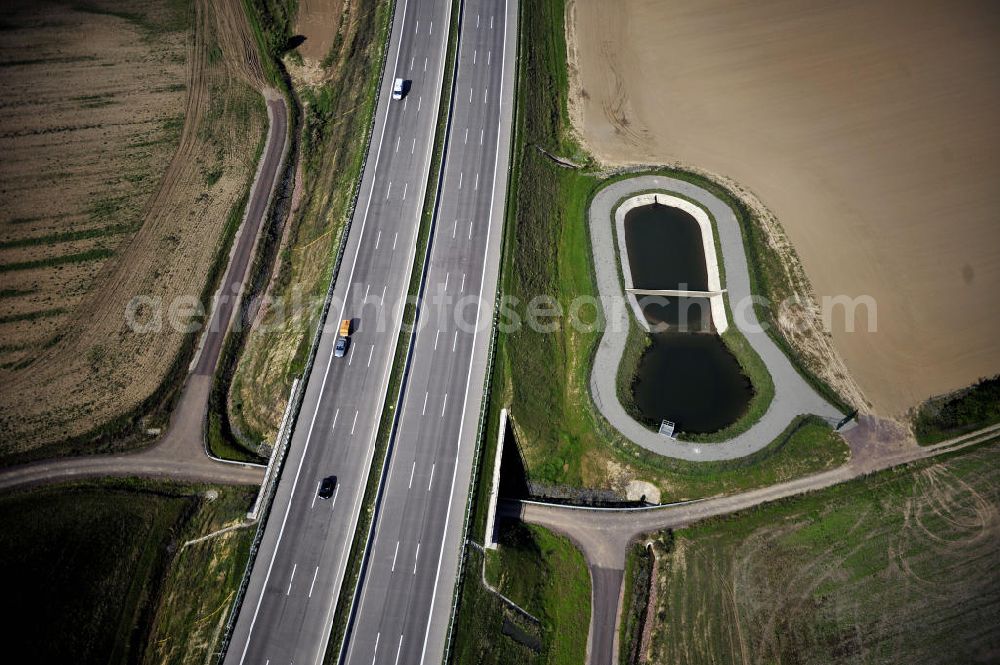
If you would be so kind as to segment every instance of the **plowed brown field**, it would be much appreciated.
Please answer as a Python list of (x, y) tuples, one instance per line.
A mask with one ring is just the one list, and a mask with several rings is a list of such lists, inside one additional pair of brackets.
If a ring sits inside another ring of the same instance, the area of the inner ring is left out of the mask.
[(567, 16), (575, 125), (594, 156), (606, 163), (680, 163), (731, 179), (750, 190), (782, 224), (818, 296), (873, 296), (877, 302), (877, 332), (849, 332), (834, 318), (832, 345), (878, 412), (896, 415), (931, 395), (957, 388), (1000, 370), (1000, 310), (993, 305), (1000, 282), (1000, 227), (996, 222), (996, 184), (1000, 178), (1000, 12), (996, 3), (887, 0), (832, 2), (701, 0), (574, 0)]
[[(263, 81), (253, 42), (239, 0), (182, 2), (111, 0), (81, 4), (16, 2), (3, 8), (4, 38), (0, 43), (0, 77), (5, 91), (0, 116), (0, 276), (0, 454), (63, 452), (72, 439), (83, 452), (92, 436), (119, 428), (108, 424), (168, 392), (159, 389), (192, 337), (167, 325), (166, 308), (178, 295), (200, 296), (224, 246), (241, 217), (241, 199), (253, 176), (267, 118), (257, 88)], [(159, 332), (138, 334), (126, 326), (125, 307), (134, 296), (146, 296), (163, 302), (164, 324)]]
[(306, 39), (298, 49), (305, 60), (320, 63), (329, 55), (338, 34), (342, 34), (344, 23), (353, 19), (359, 8), (348, 0), (299, 0), (295, 31)]

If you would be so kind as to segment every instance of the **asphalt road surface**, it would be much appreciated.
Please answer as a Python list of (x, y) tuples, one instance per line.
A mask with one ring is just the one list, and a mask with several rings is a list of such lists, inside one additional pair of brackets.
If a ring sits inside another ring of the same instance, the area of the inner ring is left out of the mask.
[(443, 654), (455, 585), (487, 363), (507, 184), (512, 114), (517, 4), (503, 0), (468, 0), (462, 4), (457, 67), (439, 202), (424, 285), (424, 296), (389, 466), (380, 497), (373, 542), (370, 547), (349, 633), (341, 658), (348, 665), (439, 663)]
[[(386, 64), (379, 96), (374, 127), (357, 206), (313, 370), (307, 378), (304, 397), (265, 532), (226, 655), (225, 663), (314, 664), (322, 660), (373, 454), (375, 437), (397, 339), (403, 300), (408, 287), (431, 155), (450, 20), (450, 3), (445, 0), (400, 0), (396, 5)], [(346, 357), (334, 358), (332, 350), (341, 318), (353, 319), (353, 333)], [(331, 500), (316, 497), (319, 483), (327, 475), (338, 475), (339, 484)], [(407, 96), (401, 101), (391, 100), (391, 89), (396, 75), (412, 82)]]
[(234, 244), (228, 264), (208, 326), (200, 341), (200, 348), (191, 373), (197, 375), (214, 375), (225, 336), (240, 298), (249, 266), (259, 239), (259, 233), (277, 180), (278, 172), (287, 144), (287, 112), (284, 100), (277, 91), (268, 88), (263, 91), (269, 118), (269, 132), (264, 154), (258, 165), (253, 192), (245, 211), (244, 221)]

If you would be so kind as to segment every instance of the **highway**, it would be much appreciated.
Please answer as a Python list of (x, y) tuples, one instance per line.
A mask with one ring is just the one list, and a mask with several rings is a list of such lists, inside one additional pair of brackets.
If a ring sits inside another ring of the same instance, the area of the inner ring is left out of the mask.
[[(225, 658), (225, 663), (320, 663), (324, 653), (374, 451), (375, 438), (397, 340), (402, 307), (412, 269), (419, 220), (429, 173), (451, 14), (448, 0), (397, 0), (370, 146), (355, 211), (312, 371), (306, 379), (304, 396), (267, 524)], [(354, 320), (352, 340), (346, 357), (333, 358), (332, 348), (341, 318)], [(339, 476), (339, 486), (330, 500), (316, 498), (320, 479), (331, 474)], [(402, 101), (390, 100), (395, 75), (413, 81), (408, 95)]]
[(443, 655), (456, 577), (485, 376), (499, 261), (511, 137), (517, 6), (504, 0), (469, 0), (463, 3), (459, 36), (458, 61), (442, 180), (421, 309), (388, 469), (379, 502), (375, 530), (341, 661), (349, 665), (439, 663)]

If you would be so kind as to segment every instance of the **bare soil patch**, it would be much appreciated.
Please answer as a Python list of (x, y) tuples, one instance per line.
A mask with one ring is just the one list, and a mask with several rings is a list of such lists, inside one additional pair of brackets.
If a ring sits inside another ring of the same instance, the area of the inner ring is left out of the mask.
[(300, 0), (295, 25), (295, 32), (306, 39), (297, 49), (304, 59), (318, 65), (331, 53), (338, 35), (343, 39), (342, 30), (352, 14), (364, 5), (346, 0)]
[[(891, 2), (794, 3), (782, 0), (743, 4), (729, 1), (575, 0), (567, 9), (573, 122), (596, 158), (608, 164), (659, 163), (690, 165), (737, 184), (733, 189), (771, 222), (771, 243), (786, 250), (790, 271), (798, 272), (796, 254), (805, 268), (797, 281), (805, 297), (871, 295), (877, 302), (877, 332), (869, 332), (863, 313), (850, 333), (841, 315), (835, 316), (831, 344), (824, 339), (817, 314), (801, 313), (804, 334), (786, 335), (809, 358), (821, 358), (828, 367), (825, 378), (851, 399), (854, 380), (879, 413), (895, 417), (933, 394), (943, 393), (1000, 371), (1000, 310), (991, 306), (1000, 283), (1000, 232), (996, 224), (995, 185), (1000, 175), (1000, 51), (996, 45), (1000, 13), (993, 3)], [(787, 231), (789, 243), (771, 213)]]
[(193, 337), (166, 324), (157, 332), (137, 334), (126, 325), (125, 306), (135, 296), (145, 296), (169, 305), (178, 295), (200, 297), (228, 239), (241, 217), (244, 192), (253, 176), (266, 122), (261, 98), (254, 89), (263, 79), (239, 0), (182, 2), (105, 0), (80, 4), (16, 3), (4, 9), (5, 37), (0, 46), (0, 76), (7, 92), (0, 108), (0, 145), (7, 157), (0, 165), (0, 357), (0, 436), (3, 454), (23, 453), (70, 440), (85, 441), (108, 431), (109, 424), (176, 387), (180, 380), (165, 382)]

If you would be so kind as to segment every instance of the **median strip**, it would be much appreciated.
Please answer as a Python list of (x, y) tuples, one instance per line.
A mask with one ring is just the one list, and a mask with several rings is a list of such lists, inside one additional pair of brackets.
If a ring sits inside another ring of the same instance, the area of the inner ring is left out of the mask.
[[(334, 622), (323, 663), (332, 664), (338, 662), (360, 587), (358, 583), (373, 530), (377, 499), (388, 467), (390, 444), (396, 423), (396, 415), (402, 403), (402, 383), (409, 361), (414, 337), (417, 314), (414, 298), (423, 292), (425, 269), (430, 250), (430, 241), (440, 188), (446, 135), (450, 124), (450, 103), (441, 103), (439, 107), (431, 166), (425, 191), (426, 195), (418, 232), (415, 259), (407, 292), (407, 304), (404, 310), (385, 401), (379, 423), (374, 460), (368, 477), (360, 515), (335, 612)], [(458, 44), (458, 28), (460, 16), (460, 2), (453, 2), (441, 97), (442, 102), (451, 100), (456, 70), (455, 63)]]

